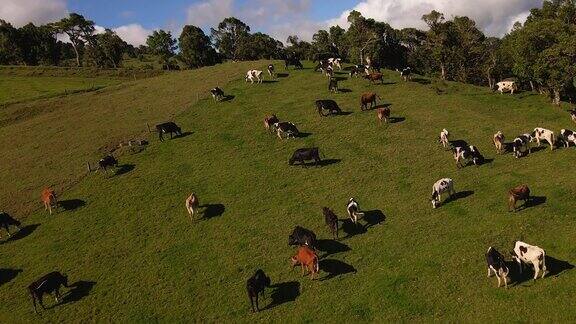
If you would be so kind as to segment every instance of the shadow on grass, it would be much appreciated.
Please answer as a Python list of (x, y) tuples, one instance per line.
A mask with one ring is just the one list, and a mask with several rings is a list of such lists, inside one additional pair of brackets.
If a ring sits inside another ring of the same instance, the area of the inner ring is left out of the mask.
[[(528, 282), (533, 282), (534, 276), (534, 268), (532, 265), (528, 265), (524, 264), (522, 272), (521, 274), (518, 263), (514, 261), (507, 261), (506, 263), (510, 271), (509, 275), (514, 284), (517, 285)], [(545, 278), (541, 278), (541, 272), (539, 273), (538, 280), (546, 280), (546, 277), (552, 276), (553, 277), (558, 277), (562, 273), (570, 270), (576, 267), (567, 261), (560, 260), (550, 256), (546, 255), (545, 260), (547, 271)]]
[(215, 217), (221, 216), (225, 211), (225, 206), (222, 204), (207, 204), (200, 206), (200, 208), (204, 208), (203, 217), (203, 218), (208, 219)]
[(384, 213), (380, 210), (372, 210), (370, 211), (366, 211), (365, 210), (363, 219), (365, 223), (364, 228), (367, 229), (373, 226), (378, 225), (385, 221), (386, 217)]
[(320, 279), (322, 281), (331, 279), (338, 276), (350, 273), (356, 273), (357, 271), (353, 266), (339, 260), (331, 259), (326, 259), (319, 261), (319, 266), (321, 270), (328, 273), (328, 275)]
[(323, 167), (339, 163), (341, 162), (341, 159), (322, 159), (318, 164), (318, 165)]
[(392, 106), (392, 104), (388, 103), (383, 103), (385, 104), (381, 104), (377, 105), (370, 109), (368, 110), (375, 110), (379, 108), (384, 108)]
[(289, 76), (289, 73), (278, 73), (275, 75), (279, 78), (285, 78)]
[(271, 300), (272, 300), (270, 304), (263, 309), (270, 309), (288, 302), (294, 302), (300, 294), (300, 283), (296, 281), (291, 281), (289, 282), (280, 283), (270, 286), (273, 290), (270, 295)]
[(34, 232), (40, 225), (41, 224), (30, 224), (32, 225), (27, 225), (23, 227), (17, 232), (15, 233), (5, 241), (4, 242), (0, 242), (0, 244), (7, 243), (12, 241), (16, 241), (24, 238), (28, 236)]
[(407, 119), (404, 117), (390, 117), (389, 120), (389, 122), (393, 124), (398, 123), (404, 122)]
[(187, 131), (186, 132), (182, 132), (181, 135), (179, 135), (173, 136), (173, 139), (183, 138), (193, 134), (193, 132)]
[(0, 269), (0, 286), (5, 284), (13, 280), (20, 273), (24, 271), (20, 269)]
[(338, 253), (350, 251), (351, 250), (349, 246), (335, 240), (329, 239), (319, 239), (321, 240), (317, 240), (317, 244), (316, 245), (318, 249), (319, 250), (325, 252), (325, 254), (320, 258), (324, 258), (330, 255)]
[(232, 100), (236, 97), (233, 95), (225, 95), (221, 101), (222, 102), (227, 102)]
[(359, 223), (354, 223), (349, 219), (344, 219), (342, 225), (342, 230), (347, 234), (344, 238), (344, 239), (352, 237), (356, 235), (363, 234), (367, 232), (367, 227), (364, 226)]
[(262, 82), (260, 83), (265, 84), (270, 84), (280, 82), (277, 80), (262, 80)]
[(354, 92), (350, 89), (345, 88), (342, 88), (338, 89), (338, 92), (345, 93), (349, 93)]
[(450, 144), (453, 148), (458, 147), (469, 147), (469, 145), (467, 141), (463, 140), (452, 140), (454, 141), (449, 141)]
[(340, 82), (340, 81), (344, 81), (347, 80), (347, 77), (333, 77), (333, 79)]
[(416, 78), (412, 78), (411, 82), (415, 82), (423, 85), (427, 85), (431, 84), (431, 81), (428, 79), (422, 78), (418, 78), (418, 77)]
[(85, 206), (86, 204), (87, 203), (83, 200), (79, 199), (71, 199), (67, 200), (63, 200), (58, 202), (58, 206), (63, 208), (66, 211), (71, 211)]
[(466, 198), (474, 194), (474, 191), (466, 190), (468, 191), (461, 191), (454, 194), (449, 200), (451, 202)]
[(312, 135), (312, 133), (300, 132), (297, 137), (300, 138), (306, 138)]
[(62, 300), (61, 305), (76, 302), (89, 295), (90, 292), (96, 284), (96, 282), (90, 281), (85, 281), (81, 280), (74, 283), (69, 286), (73, 288), (67, 292)]
[(115, 173), (116, 176), (120, 176), (124, 174), (128, 173), (135, 169), (135, 165), (133, 164), (123, 164), (118, 167)]

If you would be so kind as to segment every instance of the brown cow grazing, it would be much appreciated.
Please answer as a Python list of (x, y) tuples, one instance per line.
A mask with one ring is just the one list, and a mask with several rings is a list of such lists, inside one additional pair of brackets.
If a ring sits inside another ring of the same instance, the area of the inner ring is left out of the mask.
[(371, 109), (376, 105), (377, 101), (376, 102), (377, 99), (382, 100), (376, 93), (371, 92), (362, 94), (361, 99), (361, 111), (368, 110), (368, 104), (370, 104), (370, 109)]
[(381, 124), (383, 119), (387, 123), (389, 122), (391, 110), (387, 107), (383, 107), (385, 108), (378, 108), (377, 111), (377, 116), (380, 124)]
[(334, 239), (338, 238), (338, 218), (336, 214), (330, 209), (326, 207), (323, 207), (323, 212), (325, 219), (326, 224), (329, 228), (332, 234)]
[(509, 199), (509, 212), (512, 211), (516, 211), (516, 205), (517, 201), (521, 200), (523, 200), (525, 205), (530, 198), (530, 190), (527, 185), (521, 185), (514, 188), (510, 189), (508, 193)]
[(279, 122), (279, 119), (275, 116), (277, 115), (271, 114), (273, 115), (267, 116), (264, 119), (264, 124), (265, 128), (267, 131), (271, 131), (271, 128), (274, 124)]
[(498, 131), (493, 137), (493, 142), (496, 148), (497, 153), (499, 154), (503, 153), (504, 149), (504, 142), (505, 138), (502, 132), (500, 131)]
[(292, 267), (295, 267), (297, 265), (301, 265), (302, 273), (303, 277), (305, 274), (305, 267), (311, 275), (312, 280), (319, 271), (319, 266), (318, 257), (314, 251), (307, 246), (301, 246), (298, 250), (297, 254), (291, 258)]
[(191, 221), (193, 218), (193, 216), (197, 211), (199, 207), (199, 201), (195, 193), (193, 193), (186, 199), (185, 204), (186, 208), (189, 214)]
[(50, 188), (44, 188), (41, 194), (41, 199), (44, 204), (45, 208), (45, 210), (49, 210), (50, 216), (52, 213), (52, 207), (57, 208), (57, 198), (54, 190)]
[(376, 83), (374, 82), (380, 80), (382, 85), (384, 83), (383, 80), (383, 75), (382, 73), (374, 72), (376, 73), (371, 73), (367, 75), (363, 76), (366, 80), (367, 79), (371, 81), (371, 83)]

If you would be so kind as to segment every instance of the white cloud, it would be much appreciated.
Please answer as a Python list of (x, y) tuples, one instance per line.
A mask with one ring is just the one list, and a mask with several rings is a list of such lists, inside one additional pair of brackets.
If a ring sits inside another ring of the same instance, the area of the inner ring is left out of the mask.
[(9, 22), (18, 28), (30, 22), (39, 25), (55, 21), (66, 16), (68, 12), (65, 0), (0, 0), (0, 18)]
[(135, 46), (144, 45), (148, 36), (154, 31), (145, 28), (139, 24), (130, 24), (128, 25), (121, 26), (119, 27), (113, 28), (113, 31), (117, 33), (117, 35), (121, 38), (126, 42)]
[[(447, 20), (455, 16), (467, 16), (475, 20), (478, 26), (489, 36), (502, 36), (507, 33), (516, 21), (523, 22), (528, 15), (530, 9), (541, 6), (543, 0), (484, 0), (480, 1), (476, 0), (364, 0), (352, 9), (359, 11), (363, 16), (388, 23), (395, 28), (413, 27), (425, 29), (426, 27), (420, 16), (434, 10), (444, 13)], [(339, 25), (344, 28), (348, 27), (347, 17), (351, 10), (347, 10), (337, 18), (327, 21), (329, 25)]]
[(202, 28), (214, 26), (224, 19), (233, 15), (233, 8), (234, 0), (209, 0), (194, 4), (188, 7), (186, 11), (186, 23), (194, 25)]

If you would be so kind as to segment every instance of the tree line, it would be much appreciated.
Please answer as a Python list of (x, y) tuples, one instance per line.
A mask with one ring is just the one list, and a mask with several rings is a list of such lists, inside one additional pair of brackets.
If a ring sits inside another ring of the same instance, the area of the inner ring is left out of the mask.
[[(124, 56), (138, 58), (150, 53), (156, 56), (164, 69), (193, 68), (212, 65), (227, 60), (283, 59), (289, 57), (316, 61), (320, 56), (334, 56), (355, 64), (376, 64), (386, 68), (399, 69), (409, 66), (419, 74), (468, 83), (493, 87), (500, 79), (513, 78), (529, 89), (548, 95), (557, 104), (564, 98), (575, 99), (576, 89), (576, 0), (544, 0), (542, 8), (533, 8), (524, 24), (516, 23), (510, 33), (502, 38), (488, 37), (479, 29), (474, 20), (464, 16), (458, 16), (448, 19), (441, 13), (434, 10), (421, 18), (429, 28), (425, 31), (414, 28), (394, 29), (389, 24), (364, 17), (355, 10), (348, 15), (349, 28), (346, 30), (338, 26), (316, 32), (311, 42), (300, 40), (297, 35), (288, 36), (285, 44), (263, 33), (252, 33), (248, 25), (234, 17), (226, 18), (206, 35), (200, 27), (186, 25), (177, 39), (168, 31), (156, 30), (147, 38), (146, 45), (135, 47), (123, 41), (114, 31), (107, 29), (102, 33), (95, 33), (94, 22), (74, 13), (56, 22), (41, 26), (30, 24), (17, 28), (0, 19), (0, 64), (21, 65), (58, 65), (69, 64), (113, 68), (121, 66)], [(59, 41), (57, 35), (67, 35), (69, 42)]]

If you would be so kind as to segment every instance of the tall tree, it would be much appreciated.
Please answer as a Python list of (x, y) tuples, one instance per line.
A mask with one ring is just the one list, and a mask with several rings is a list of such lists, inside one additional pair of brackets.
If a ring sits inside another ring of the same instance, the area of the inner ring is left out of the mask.
[(228, 59), (237, 60), (238, 59), (238, 49), (242, 47), (242, 42), (249, 42), (250, 31), (250, 27), (235, 17), (228, 17), (219, 23), (217, 29), (211, 28), (211, 38), (217, 50)]
[(5, 65), (18, 64), (18, 57), (19, 55), (17, 43), (18, 36), (17, 29), (15, 28), (9, 23), (1, 19), (0, 20), (0, 64)]
[(30, 23), (18, 29), (17, 46), (18, 44), (20, 60), (26, 65), (36, 65), (41, 64), (50, 65), (54, 65), (58, 64), (60, 55), (57, 41), (52, 28), (45, 26), (36, 27), (34, 24)]
[(174, 55), (177, 48), (176, 44), (177, 42), (172, 36), (170, 32), (167, 32), (163, 30), (157, 30), (153, 32), (153, 34), (148, 36), (146, 43), (152, 53), (158, 56), (160, 61), (164, 68), (169, 70), (171, 67), (170, 60)]
[(51, 26), (57, 33), (66, 34), (69, 38), (75, 53), (77, 66), (81, 66), (80, 59), (80, 49), (87, 43), (91, 42), (95, 29), (93, 21), (87, 20), (81, 15), (72, 12), (68, 17), (64, 18), (57, 22), (51, 24)]
[(204, 32), (198, 27), (189, 25), (185, 25), (179, 38), (179, 46), (180, 50), (179, 57), (182, 62), (189, 68), (196, 68), (216, 64), (219, 56), (211, 45), (210, 38), (204, 34)]

